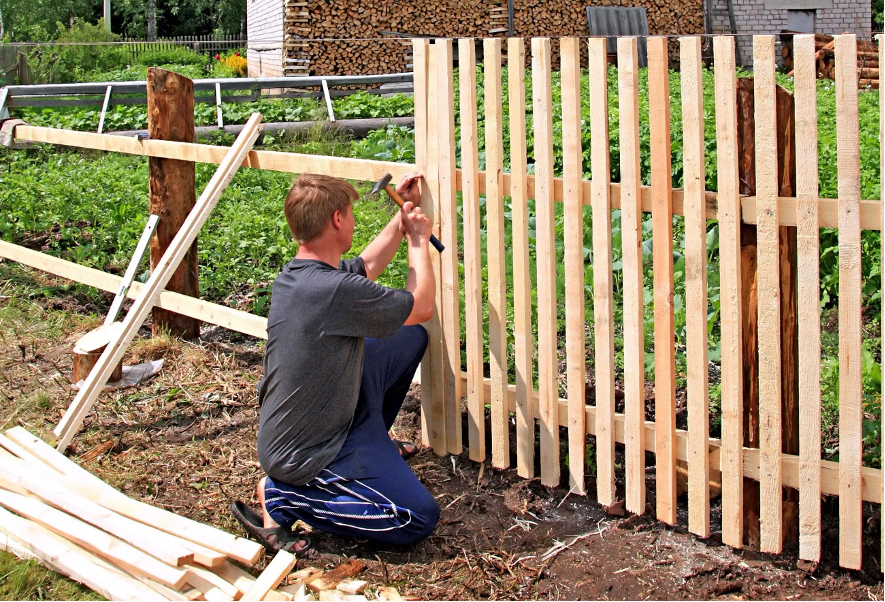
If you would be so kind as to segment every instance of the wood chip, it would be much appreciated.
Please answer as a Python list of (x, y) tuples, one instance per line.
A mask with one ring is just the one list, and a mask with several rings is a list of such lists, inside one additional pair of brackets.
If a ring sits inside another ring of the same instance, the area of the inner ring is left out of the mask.
[(377, 600), (393, 602), (398, 601), (403, 601), (404, 599), (395, 588), (391, 587), (380, 587), (376, 592)]
[(360, 560), (354, 559), (349, 559), (332, 570), (327, 572), (320, 577), (303, 581), (312, 591), (319, 592), (334, 589), (341, 581), (350, 577), (360, 572), (366, 568), (366, 564)]
[(336, 588), (344, 593), (354, 595), (363, 593), (367, 585), (367, 581), (361, 580), (350, 580), (339, 583)]
[(343, 601), (348, 599), (344, 593), (334, 589), (321, 591), (320, 590), (318, 598), (321, 601)]

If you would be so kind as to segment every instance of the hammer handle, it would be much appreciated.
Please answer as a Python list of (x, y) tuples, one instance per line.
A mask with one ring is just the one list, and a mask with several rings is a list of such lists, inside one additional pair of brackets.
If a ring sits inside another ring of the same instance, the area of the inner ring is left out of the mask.
[[(389, 197), (402, 209), (404, 204), (404, 202), (402, 198), (390, 184), (389, 184), (384, 188)], [(445, 248), (435, 235), (431, 234), (430, 237), (430, 242), (438, 252), (442, 253)]]

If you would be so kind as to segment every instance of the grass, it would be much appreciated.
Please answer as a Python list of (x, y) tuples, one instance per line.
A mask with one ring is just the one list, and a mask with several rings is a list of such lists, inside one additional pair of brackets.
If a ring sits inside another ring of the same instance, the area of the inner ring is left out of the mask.
[(101, 596), (90, 589), (55, 572), (32, 560), (24, 561), (5, 551), (0, 551), (0, 599), (5, 600), (105, 600)]

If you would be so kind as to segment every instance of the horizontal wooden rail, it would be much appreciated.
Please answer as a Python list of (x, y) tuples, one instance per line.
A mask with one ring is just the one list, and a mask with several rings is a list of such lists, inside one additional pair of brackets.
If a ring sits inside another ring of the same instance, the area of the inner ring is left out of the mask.
[[(883, 474), (881, 469), (862, 467), (862, 494), (865, 502), (883, 503)], [(821, 494), (839, 496), (839, 462), (821, 461)], [(784, 486), (798, 488), (800, 484), (799, 475), (799, 455), (782, 454), (782, 477)], [(743, 450), (743, 476), (760, 481), (760, 462), (759, 449), (745, 448)], [(676, 428), (675, 450), (676, 460), (687, 460), (688, 431)], [(710, 470), (720, 470), (720, 439), (710, 437), (709, 441), (710, 449)], [(644, 421), (644, 448), (649, 451), (655, 450), (655, 423), (651, 421)], [(596, 436), (596, 407), (587, 405), (585, 409), (586, 434)], [(624, 413), (616, 413), (614, 437), (617, 443), (625, 443)], [(558, 398), (558, 418), (559, 426), (568, 427), (568, 408), (566, 399)], [(514, 384), (508, 384), (509, 412), (516, 412), (515, 397), (516, 388)], [(531, 395), (535, 413), (537, 417), (538, 395), (536, 390)], [(488, 396), (492, 380), (485, 378), (484, 384)], [(461, 372), (462, 381), (466, 383), (467, 373)]]
[[(164, 291), (155, 306), (259, 338), (266, 339), (266, 318), (177, 293)], [(0, 240), (0, 256), (72, 281), (113, 293), (118, 291), (123, 278), (81, 265)], [(145, 284), (134, 282), (126, 294), (129, 299), (136, 299), (141, 293)]]
[[(176, 293), (166, 291), (161, 294), (157, 306), (258, 338), (266, 339), (266, 318)], [(116, 292), (122, 278), (0, 240), (0, 256), (67, 279), (110, 292)], [(883, 470), (864, 467), (862, 471), (862, 494), (865, 501), (881, 503), (883, 499)], [(821, 494), (839, 495), (839, 464), (835, 462), (821, 461)], [(795, 488), (799, 487), (799, 456), (784, 454), (783, 459), (783, 485)], [(744, 475), (759, 481), (759, 449), (744, 448)], [(687, 460), (687, 431), (676, 429), (676, 459)], [(655, 450), (655, 422), (645, 421), (645, 450)], [(719, 439), (710, 438), (710, 469), (719, 469)], [(586, 433), (596, 435), (595, 406), (586, 406)], [(615, 414), (615, 442), (624, 443), (624, 414)], [(558, 419), (560, 426), (568, 426), (567, 400), (560, 398), (558, 402)], [(508, 385), (509, 412), (515, 412), (515, 385)], [(139, 295), (144, 284), (134, 282), (127, 296), (133, 299)], [(537, 390), (531, 395), (534, 406), (533, 415), (537, 416)], [(484, 379), (486, 399), (490, 394), (491, 379)], [(466, 372), (461, 375), (466, 391)]]
[[(16, 140), (54, 144), (66, 146), (216, 164), (220, 162), (227, 150), (219, 146), (127, 138), (111, 135), (41, 127), (20, 125), (15, 128)], [(414, 164), (298, 154), (285, 152), (252, 150), (242, 166), (291, 173), (316, 172), (354, 180), (377, 181), (386, 173), (391, 173), (396, 179), (417, 169)], [(860, 221), (862, 230), (883, 230), (882, 202), (875, 200), (861, 200), (860, 205)], [(838, 199), (818, 198), (820, 227), (838, 228)], [(778, 197), (780, 226), (797, 226), (797, 198)], [(749, 196), (742, 198), (742, 219), (744, 223), (756, 224), (756, 198)], [(706, 192), (706, 219), (717, 219), (718, 211), (716, 192)], [(672, 189), (673, 215), (683, 215), (683, 189)], [(642, 210), (648, 214), (652, 210), (651, 187), (643, 186), (641, 190)], [(611, 202), (614, 209), (620, 209), (620, 183), (611, 183)], [(554, 178), (554, 201), (561, 202), (564, 198), (562, 178)], [(582, 180), (582, 192), (585, 204), (590, 205), (592, 181)], [(511, 195), (511, 173), (504, 173), (501, 192), (506, 196)], [(527, 176), (527, 195), (531, 200), (535, 194), (534, 175)], [(485, 194), (485, 172), (479, 172), (480, 194)], [(456, 172), (456, 189), (461, 190), (461, 169)]]

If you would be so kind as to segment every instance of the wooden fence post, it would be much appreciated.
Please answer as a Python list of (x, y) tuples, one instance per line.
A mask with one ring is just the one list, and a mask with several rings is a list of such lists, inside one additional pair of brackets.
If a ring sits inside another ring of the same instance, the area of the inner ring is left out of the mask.
[[(151, 244), (151, 268), (155, 268), (196, 202), (194, 162), (152, 157), (149, 160), (150, 212), (161, 217)], [(151, 139), (193, 143), (195, 138), (194, 121), (194, 93), (192, 80), (163, 69), (148, 67), (147, 82), (148, 132)], [(185, 257), (167, 285), (167, 290), (199, 298), (197, 244), (195, 240)], [(200, 322), (195, 319), (154, 307), (152, 311), (152, 334), (156, 335), (160, 329), (168, 329), (171, 335), (194, 339), (199, 336)]]
[[(781, 417), (782, 453), (799, 454), (798, 361), (798, 328), (797, 239), (796, 226), (780, 226), (779, 231), (781, 310)], [(756, 225), (741, 224), (741, 262), (744, 372), (744, 447), (759, 448), (759, 385), (756, 262)], [(741, 195), (756, 195), (754, 93), (753, 78), (740, 78), (738, 82), (738, 136), (740, 191)], [(796, 196), (796, 165), (794, 108), (792, 94), (777, 86), (777, 118), (778, 196)], [(759, 515), (760, 511), (760, 486), (758, 481), (744, 478), (744, 538), (748, 545), (758, 547), (760, 543)], [(798, 541), (798, 490), (785, 488), (783, 513), (784, 541)]]

